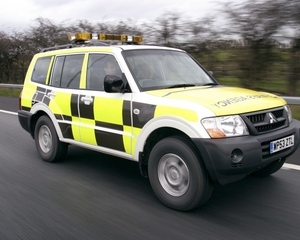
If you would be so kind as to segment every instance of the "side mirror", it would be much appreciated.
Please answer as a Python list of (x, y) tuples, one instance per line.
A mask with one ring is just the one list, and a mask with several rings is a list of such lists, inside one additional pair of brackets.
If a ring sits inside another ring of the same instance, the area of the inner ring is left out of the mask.
[(122, 90), (124, 85), (123, 81), (120, 77), (113, 75), (106, 75), (104, 79), (104, 88), (105, 92), (112, 93), (118, 93)]
[(212, 76), (213, 76), (213, 72), (212, 71), (208, 71), (208, 73)]

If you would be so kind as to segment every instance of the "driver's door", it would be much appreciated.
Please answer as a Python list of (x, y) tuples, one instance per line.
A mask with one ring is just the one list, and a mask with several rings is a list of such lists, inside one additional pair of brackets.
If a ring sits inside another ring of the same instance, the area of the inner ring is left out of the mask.
[(132, 150), (131, 142), (132, 136), (131, 109), (131, 93), (108, 93), (104, 91), (104, 79), (106, 75), (104, 68), (107, 61), (113, 61), (117, 66), (117, 74), (121, 74), (121, 70), (114, 56), (109, 54), (104, 54), (90, 54), (88, 57), (86, 81), (86, 86), (79, 97), (79, 104), (78, 106), (80, 118), (80, 134), (82, 143), (90, 145), (93, 148), (101, 148), (104, 152), (108, 152), (112, 154), (117, 151), (118, 155), (122, 154), (126, 155), (131, 154)]

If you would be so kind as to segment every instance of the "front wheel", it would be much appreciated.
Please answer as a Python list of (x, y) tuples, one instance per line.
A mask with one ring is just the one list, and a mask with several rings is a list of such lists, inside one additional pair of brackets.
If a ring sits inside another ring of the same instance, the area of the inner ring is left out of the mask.
[(39, 154), (44, 161), (49, 162), (53, 162), (62, 160), (64, 156), (65, 156), (67, 151), (68, 145), (59, 141), (57, 134), (52, 122), (51, 121), (48, 116), (41, 116), (38, 120), (36, 124), (34, 135), (36, 147)]
[(204, 166), (198, 156), (198, 155), (193, 146), (189, 141), (182, 137), (168, 137), (158, 142), (152, 150), (149, 157), (148, 170), (149, 178), (152, 188), (159, 199), (166, 205), (174, 209), (182, 211), (187, 211), (195, 208), (206, 202), (211, 195), (213, 188), (212, 183)]

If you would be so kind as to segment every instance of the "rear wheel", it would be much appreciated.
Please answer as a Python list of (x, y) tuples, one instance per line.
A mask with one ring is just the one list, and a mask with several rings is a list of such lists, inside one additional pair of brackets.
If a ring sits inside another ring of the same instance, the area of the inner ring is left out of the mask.
[(53, 162), (62, 160), (66, 154), (68, 146), (66, 143), (63, 143), (59, 141), (57, 134), (52, 122), (51, 121), (48, 116), (41, 116), (38, 120), (36, 125), (34, 134), (36, 147), (39, 154), (44, 161), (49, 162)]
[(281, 168), (285, 162), (285, 159), (281, 159), (277, 161), (272, 163), (269, 165), (253, 173), (253, 175), (257, 176), (264, 177), (268, 176), (276, 172), (281, 169)]
[(206, 202), (211, 195), (213, 188), (212, 183), (205, 168), (199, 159), (198, 155), (193, 146), (189, 141), (181, 137), (168, 137), (158, 142), (152, 150), (149, 157), (148, 172), (151, 185), (158, 198), (166, 205), (172, 208), (182, 211), (187, 211), (195, 208)]

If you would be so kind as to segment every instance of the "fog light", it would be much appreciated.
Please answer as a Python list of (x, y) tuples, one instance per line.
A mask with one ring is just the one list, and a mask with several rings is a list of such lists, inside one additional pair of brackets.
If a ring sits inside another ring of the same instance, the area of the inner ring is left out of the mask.
[(242, 161), (243, 157), (243, 152), (239, 149), (234, 149), (231, 154), (231, 158), (233, 163), (238, 163)]

